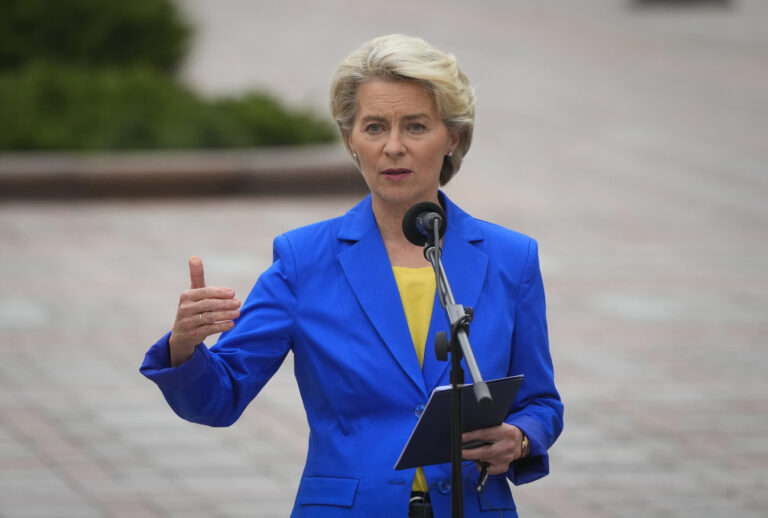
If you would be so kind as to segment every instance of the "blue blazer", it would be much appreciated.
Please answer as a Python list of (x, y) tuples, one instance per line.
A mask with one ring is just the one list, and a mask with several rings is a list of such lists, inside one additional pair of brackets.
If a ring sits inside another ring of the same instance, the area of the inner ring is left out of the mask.
[[(445, 313), (435, 300), (423, 368), (419, 365), (389, 260), (372, 212), (370, 195), (342, 217), (294, 230), (274, 239), (274, 263), (260, 277), (243, 306), (239, 320), (210, 350), (200, 343), (191, 359), (177, 368), (169, 368), (168, 334), (150, 349), (140, 370), (160, 387), (171, 408), (183, 419), (212, 426), (231, 425), (275, 372), (290, 351), (294, 354), (295, 373), (310, 428), (308, 454), (293, 510), (292, 517), (406, 517), (414, 470), (394, 471), (394, 465), (434, 387), (448, 384), (449, 362), (437, 362), (432, 351), (435, 332), (449, 329)], [(528, 483), (549, 473), (547, 450), (561, 433), (563, 408), (554, 381), (548, 344), (544, 294), (535, 240), (470, 216), (442, 195), (448, 220), (443, 249), (443, 263), (457, 303), (475, 308), (470, 337), (479, 368), (485, 380), (523, 373), (526, 377), (506, 421), (522, 429), (530, 441), (530, 456), (512, 464), (507, 476), (514, 484)], [(469, 461), (464, 468), (465, 516), (472, 517), (503, 511), (503, 516), (517, 516), (506, 476), (492, 476), (482, 496), (473, 491), (478, 472)], [(450, 464), (424, 467), (436, 518), (450, 516)]]

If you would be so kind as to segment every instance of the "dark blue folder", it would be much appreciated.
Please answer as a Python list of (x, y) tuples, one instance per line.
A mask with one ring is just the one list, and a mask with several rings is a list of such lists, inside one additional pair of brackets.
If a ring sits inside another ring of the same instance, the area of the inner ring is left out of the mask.
[[(450, 444), (451, 440), (451, 386), (441, 386), (434, 390), (424, 410), (397, 461), (394, 469), (398, 470), (451, 462)], [(461, 386), (463, 406), (463, 432), (500, 425), (508, 415), (516, 394), (523, 379), (522, 375), (486, 381), (494, 402), (488, 409), (480, 409), (477, 404), (471, 384)]]

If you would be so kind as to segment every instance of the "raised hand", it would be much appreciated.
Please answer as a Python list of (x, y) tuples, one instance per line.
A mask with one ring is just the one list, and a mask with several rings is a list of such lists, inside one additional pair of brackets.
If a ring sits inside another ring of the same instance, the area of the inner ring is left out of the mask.
[(199, 257), (194, 256), (189, 259), (190, 289), (183, 292), (180, 297), (179, 305), (169, 341), (171, 365), (175, 367), (187, 361), (192, 355), (196, 346), (205, 340), (208, 336), (231, 329), (234, 325), (233, 320), (239, 317), (240, 300), (236, 299), (234, 291), (225, 287), (205, 287), (203, 264)]

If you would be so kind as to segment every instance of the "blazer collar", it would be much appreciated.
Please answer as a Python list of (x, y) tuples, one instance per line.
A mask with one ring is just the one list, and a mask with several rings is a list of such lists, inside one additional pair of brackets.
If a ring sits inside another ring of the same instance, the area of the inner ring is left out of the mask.
[[(372, 211), (370, 194), (368, 196), (344, 216), (338, 232), (338, 239), (352, 243), (337, 254), (344, 273), (365, 313), (389, 351), (406, 374), (425, 395), (429, 394), (439, 381), (448, 366), (448, 362), (437, 362), (434, 356), (434, 333), (450, 328), (444, 311), (436, 298), (426, 348), (423, 372), (419, 366), (392, 269)], [(476, 304), (485, 281), (487, 268), (487, 255), (475, 244), (483, 239), (482, 229), (474, 219), (453, 203), (441, 191), (440, 198), (445, 208), (448, 223), (443, 246), (442, 262), (457, 303), (469, 306)]]
[[(370, 194), (344, 215), (338, 233), (338, 238), (342, 240), (358, 241), (375, 227), (378, 231), (372, 209), (372, 202)], [(483, 237), (482, 230), (473, 217), (461, 209), (447, 197), (441, 190), (438, 195), (441, 204), (446, 211), (448, 222), (448, 231), (457, 233), (468, 242), (482, 241)]]

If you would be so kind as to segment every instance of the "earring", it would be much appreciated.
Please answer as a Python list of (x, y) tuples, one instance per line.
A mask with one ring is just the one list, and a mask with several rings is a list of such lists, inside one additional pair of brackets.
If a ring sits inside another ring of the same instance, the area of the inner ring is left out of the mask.
[(454, 153), (455, 152), (451, 151), (446, 155), (450, 158), (452, 158)]

